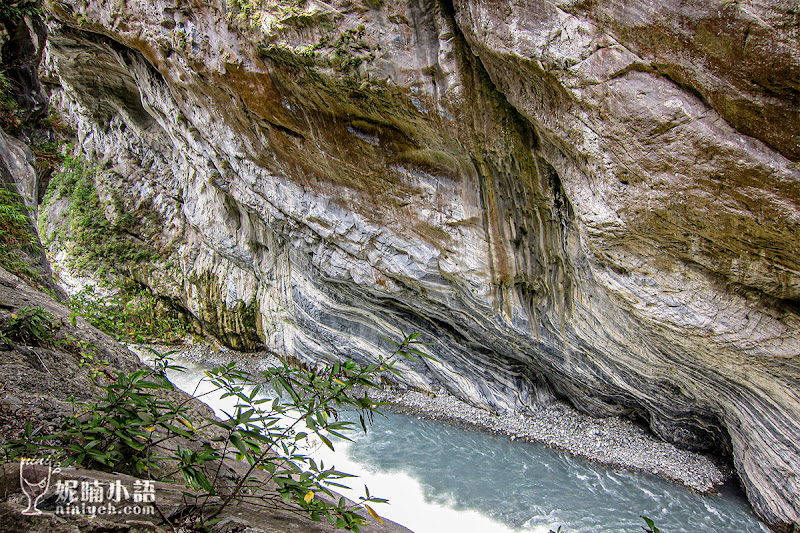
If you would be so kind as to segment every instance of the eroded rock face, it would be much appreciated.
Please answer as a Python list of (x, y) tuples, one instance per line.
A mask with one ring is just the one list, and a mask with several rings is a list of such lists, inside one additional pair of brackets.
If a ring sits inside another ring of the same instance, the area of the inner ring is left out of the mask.
[[(8, 223), (9, 212), (4, 211), (1, 224), (4, 268), (14, 268), (31, 283), (61, 296), (64, 292), (54, 284), (50, 267), (35, 228), (37, 208), (48, 179), (47, 165), (38, 165), (34, 154), (28, 146), (32, 139), (42, 140), (51, 135), (36, 119), (46, 115), (48, 111), (47, 95), (39, 81), (37, 67), (40, 62), (46, 35), (46, 28), (39, 16), (9, 17), (4, 12), (0, 17), (0, 69), (5, 79), (0, 95), (6, 101), (0, 105), (0, 162), (0, 191), (5, 193), (2, 209), (26, 213), (26, 236), (13, 235), (13, 225)], [(17, 131), (10, 132), (3, 130), (10, 127)]]
[(421, 331), (439, 362), (407, 363), (408, 384), (430, 390), (445, 389), (492, 410), (520, 409), (558, 393), (592, 415), (627, 414), (644, 417), (660, 437), (695, 449), (730, 449), (756, 511), (776, 528), (800, 522), (798, 352), (800, 347), (798, 205), (798, 21), (793, 2), (720, 3), (668, 1), (646, 7), (607, 2), (359, 1), (263, 2), (259, 11), (242, 11), (224, 2), (92, 2), (48, 2), (55, 19), (48, 49), (63, 83), (62, 106), (77, 122), (82, 150), (109, 163), (99, 186), (131, 210), (149, 201), (164, 221), (160, 239), (174, 250), (171, 268), (160, 264), (140, 280), (179, 302), (212, 330), (247, 345), (253, 328), (271, 349), (304, 359), (367, 358), (389, 349), (381, 335)]

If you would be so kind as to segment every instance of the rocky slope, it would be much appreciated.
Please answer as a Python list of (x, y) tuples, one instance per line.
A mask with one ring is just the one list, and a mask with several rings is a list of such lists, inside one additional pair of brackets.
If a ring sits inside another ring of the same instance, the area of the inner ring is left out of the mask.
[(165, 258), (146, 269), (129, 266), (128, 273), (197, 318), (206, 330), (243, 349), (259, 344), (303, 359), (368, 358), (388, 348), (382, 334), (421, 331), (440, 362), (408, 364), (409, 384), (428, 390), (443, 389), (493, 410), (520, 410), (558, 394), (592, 415), (624, 414), (644, 418), (659, 437), (692, 448), (731, 452), (755, 510), (778, 530), (800, 523), (800, 403), (799, 242), (800, 22), (796, 2), (781, 0), (627, 2), (562, 0), (521, 0), (509, 3), (468, 0), (145, 1), (50, 0), (49, 63), (59, 78), (61, 108), (76, 123), (82, 152), (103, 162), (96, 183), (109, 219), (145, 209), (154, 213), (139, 238), (154, 241)]
[[(37, 444), (35, 455), (29, 447), (24, 453), (43, 462), (38, 468), (47, 469), (42, 492), (35, 500), (39, 514), (27, 512), (31, 490), (30, 476), (22, 489), (22, 463), (10, 449), (0, 449), (0, 521), (4, 532), (84, 533), (106, 531), (125, 533), (163, 533), (186, 529), (188, 512), (219, 506), (218, 520), (200, 525), (202, 531), (272, 533), (291, 531), (328, 532), (341, 531), (327, 521), (314, 520), (297, 506), (282, 501), (243, 499), (221, 504), (218, 497), (194, 498), (169, 455), (180, 450), (197, 452), (222, 434), (207, 422), (215, 416), (209, 407), (177, 389), (147, 389), (160, 397), (185, 407), (180, 418), (191, 432), (183, 432), (162, 457), (144, 468), (147, 480), (152, 474), (174, 482), (152, 482), (152, 500), (137, 499), (136, 490), (143, 480), (120, 473), (127, 468), (119, 461), (111, 473), (84, 468), (50, 468), (47, 449), (67, 445), (85, 445), (85, 450), (113, 449), (117, 444), (91, 442), (74, 435), (71, 441), (39, 439), (63, 429), (66, 421), (81, 414), (78, 402), (94, 403), (98, 410), (120, 402), (103, 403), (123, 389), (120, 373), (131, 375), (145, 368), (134, 353), (98, 329), (65, 305), (65, 292), (55, 284), (35, 226), (37, 204), (44, 195), (49, 160), (40, 143), (54, 134), (40, 118), (48, 114), (48, 100), (39, 81), (36, 42), (44, 43), (43, 24), (34, 10), (10, 13), (4, 4), (0, 9), (0, 72), (10, 84), (0, 84), (0, 248), (0, 446), (27, 437)], [(246, 477), (259, 480), (265, 496), (278, 494), (274, 476), (251, 471), (247, 463), (230, 456), (222, 460), (195, 462), (216, 485), (217, 494), (229, 494), (232, 486)], [(408, 529), (387, 520), (369, 522), (361, 529), (368, 532), (411, 533)], [(73, 482), (72, 501), (65, 499), (59, 483)], [(107, 422), (96, 435), (110, 435), (115, 423)], [(117, 388), (106, 397), (100, 387), (114, 384)], [(84, 483), (96, 490), (91, 498), (86, 498)], [(245, 489), (252, 499), (261, 489)], [(174, 439), (174, 434), (159, 440), (163, 443)], [(11, 126), (13, 136), (2, 129)], [(82, 495), (76, 496), (79, 482)]]
[[(0, 445), (20, 435), (27, 422), (44, 434), (61, 426), (65, 417), (75, 416), (75, 408), (68, 400), (91, 401), (92, 394), (100, 394), (96, 386), (102, 378), (90, 377), (101, 367), (86, 363), (85, 356), (105, 360), (102, 370), (109, 375), (118, 372), (131, 372), (143, 367), (136, 356), (120, 344), (81, 319), (71, 326), (69, 308), (0, 268), (0, 332), (6, 333), (12, 315), (34, 307), (40, 307), (55, 318), (54, 342), (26, 345), (4, 338), (0, 345), (0, 375)], [(168, 533), (180, 528), (181, 518), (191, 508), (184, 483), (157, 482), (154, 488), (156, 503), (163, 514), (129, 511), (91, 516), (76, 503), (77, 514), (56, 512), (57, 480), (98, 481), (103, 488), (117, 482), (130, 489), (139, 480), (118, 472), (110, 473), (84, 468), (64, 468), (59, 475), (55, 470), (37, 508), (45, 512), (39, 515), (26, 515), (27, 498), (20, 488), (20, 462), (0, 462), (0, 518), (5, 533), (87, 533), (112, 531), (122, 533)], [(222, 511), (220, 522), (206, 529), (217, 533), (246, 530), (255, 533), (279, 533), (288, 531), (327, 532), (343, 531), (324, 521), (314, 521), (291, 507), (238, 503)], [(187, 419), (199, 428), (213, 413), (209, 407), (196, 400), (192, 401), (180, 390), (171, 393), (174, 400), (188, 403)], [(387, 520), (382, 525), (372, 521), (361, 530), (373, 533), (411, 533), (408, 529)], [(224, 464), (232, 480), (247, 474), (247, 467), (232, 459)], [(190, 449), (200, 449), (197, 439), (181, 443)], [(75, 346), (90, 347), (88, 356), (75, 350)], [(215, 437), (213, 433), (201, 436), (205, 440)], [(172, 524), (165, 523), (162, 516), (170, 517)]]

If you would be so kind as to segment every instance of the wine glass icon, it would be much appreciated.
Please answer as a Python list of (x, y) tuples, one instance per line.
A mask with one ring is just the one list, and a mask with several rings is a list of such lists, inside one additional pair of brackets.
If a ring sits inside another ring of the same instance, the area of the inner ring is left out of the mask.
[(37, 509), (38, 500), (46, 493), (49, 484), (51, 471), (51, 466), (23, 459), (20, 464), (20, 482), (23, 493), (28, 497), (28, 507), (21, 513), (27, 515), (39, 515), (43, 513)]

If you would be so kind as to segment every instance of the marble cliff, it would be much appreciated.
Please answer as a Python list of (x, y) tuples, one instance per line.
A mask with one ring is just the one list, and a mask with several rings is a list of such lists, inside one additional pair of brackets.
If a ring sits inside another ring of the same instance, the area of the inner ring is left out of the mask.
[[(127, 212), (152, 212), (135, 237), (154, 242), (165, 258), (145, 268), (131, 266), (128, 274), (195, 318), (205, 331), (238, 348), (266, 347), (303, 360), (370, 358), (389, 349), (382, 336), (420, 331), (438, 360), (404, 364), (409, 385), (427, 390), (445, 390), (494, 411), (518, 410), (559, 395), (590, 414), (641, 417), (661, 438), (691, 448), (731, 454), (756, 512), (777, 530), (800, 524), (800, 169), (800, 7), (792, 0), (634, 2), (607, 0), (49, 0), (47, 63), (54, 98), (76, 127), (81, 151), (102, 164), (96, 184), (110, 220)], [(55, 208), (49, 213), (51, 230), (59, 218)]]

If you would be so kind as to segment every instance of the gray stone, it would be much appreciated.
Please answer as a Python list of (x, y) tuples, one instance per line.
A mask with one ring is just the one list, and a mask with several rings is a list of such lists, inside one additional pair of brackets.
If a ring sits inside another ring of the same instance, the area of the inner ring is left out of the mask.
[[(118, 195), (129, 210), (150, 201), (165, 222), (157, 239), (173, 247), (173, 267), (131, 273), (156, 292), (174, 299), (221, 338), (246, 349), (261, 341), (277, 352), (310, 361), (350, 358), (370, 360), (392, 348), (381, 338), (418, 330), (439, 362), (399, 363), (407, 385), (428, 391), (445, 391), (495, 412), (522, 411), (564, 396), (587, 414), (643, 417), (659, 437), (689, 448), (732, 454), (755, 511), (775, 528), (800, 523), (798, 378), (800, 270), (798, 187), (798, 22), (791, 1), (633, 3), (523, 0), (510, 4), (477, 0), (384, 2), (378, 10), (344, 0), (306, 2), (291, 14), (269, 1), (257, 17), (242, 17), (220, 0), (174, 8), (168, 1), (128, 1), (123, 11), (93, 0), (50, 3), (54, 15), (49, 52), (63, 85), (59, 106), (78, 127), (81, 151), (110, 164), (98, 184), (106, 196)], [(255, 326), (241, 310), (255, 302)]]

